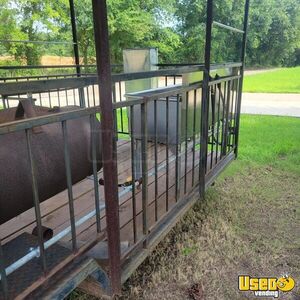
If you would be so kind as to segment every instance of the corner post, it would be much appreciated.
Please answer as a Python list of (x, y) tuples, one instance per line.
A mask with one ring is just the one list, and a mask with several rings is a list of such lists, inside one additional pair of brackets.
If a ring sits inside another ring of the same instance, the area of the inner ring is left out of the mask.
[[(76, 21), (76, 17), (74, 4), (74, 0), (69, 0), (70, 13), (71, 21), (72, 32), (73, 46), (74, 55), (76, 67), (76, 71), (77, 77), (80, 77), (81, 75), (80, 61), (79, 50), (77, 32)], [(85, 103), (84, 92), (83, 88), (79, 88), (78, 90), (79, 94), (79, 99), (80, 107), (85, 107)]]
[(235, 137), (235, 155), (237, 159), (238, 153), (239, 134), (240, 124), (241, 103), (242, 99), (243, 84), (244, 74), (245, 62), (246, 46), (247, 40), (248, 24), (249, 12), (250, 4), (250, 0), (246, 0), (245, 4), (244, 21), (243, 31), (244, 30), (242, 45), (241, 58), (242, 65), (240, 69), (240, 74), (241, 76), (239, 84), (237, 110), (236, 120)]
[(112, 92), (111, 67), (110, 62), (108, 27), (106, 0), (92, 0), (96, 54), (99, 90), (100, 96), (101, 125), (102, 141), (106, 141), (102, 145), (103, 171), (105, 184), (104, 189), (106, 212), (109, 261), (111, 286), (112, 295), (120, 292), (121, 286), (120, 230), (119, 221), (118, 186), (117, 166), (114, 145), (114, 120), (113, 115)]
[(203, 79), (202, 93), (201, 114), (201, 125), (200, 158), (200, 187), (199, 185), (200, 191), (200, 196), (203, 197), (205, 193), (205, 180), (206, 170), (207, 156), (208, 134), (208, 116), (209, 94), (210, 71), (211, 49), (211, 41), (213, 18), (213, 0), (207, 0), (207, 8), (206, 31), (205, 56), (204, 74)]

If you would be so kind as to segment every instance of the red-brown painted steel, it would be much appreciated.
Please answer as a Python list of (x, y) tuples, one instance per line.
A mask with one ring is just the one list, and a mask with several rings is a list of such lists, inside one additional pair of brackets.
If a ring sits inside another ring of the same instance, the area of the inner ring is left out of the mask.
[(112, 293), (118, 293), (121, 288), (120, 250), (120, 236), (119, 215), (118, 192), (117, 162), (114, 150), (114, 127), (113, 116), (112, 93), (112, 88), (111, 71), (109, 45), (108, 31), (107, 8), (105, 0), (92, 0), (93, 8), (94, 28), (98, 77), (99, 83), (102, 130), (102, 140), (105, 141), (102, 146), (103, 160), (103, 167), (105, 186), (104, 186), (106, 210), (108, 244), (110, 273), (111, 285)]

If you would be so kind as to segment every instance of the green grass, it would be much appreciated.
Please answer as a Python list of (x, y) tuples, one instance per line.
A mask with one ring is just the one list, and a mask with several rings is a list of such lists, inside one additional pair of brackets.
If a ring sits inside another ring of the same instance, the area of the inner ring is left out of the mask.
[[(300, 238), (298, 232), (300, 232), (300, 118), (242, 115), (241, 124), (239, 156), (208, 191), (205, 199), (197, 204), (175, 228), (131, 278), (126, 284), (121, 299), (249, 299), (254, 297), (252, 293), (241, 294), (237, 289), (237, 277), (241, 274), (248, 274), (254, 276), (279, 276), (284, 273), (290, 273), (298, 283), (300, 279), (300, 253), (299, 248)], [(285, 295), (284, 299), (298, 299), (296, 290)]]
[(244, 83), (244, 92), (261, 93), (300, 93), (300, 67), (293, 68), (284, 68), (273, 71), (252, 75), (245, 76)]
[(241, 115), (241, 122), (240, 137), (239, 158), (237, 162), (262, 165), (270, 164), (276, 167), (289, 171), (296, 172), (300, 172), (300, 118), (294, 118), (288, 117)]
[[(237, 276), (243, 274), (258, 276), (280, 276), (286, 273), (292, 275), (296, 282), (300, 282), (300, 219), (300, 118), (242, 115), (241, 122), (239, 158), (230, 165), (207, 192), (206, 198), (199, 202), (172, 231), (130, 278), (123, 288), (123, 295), (118, 299), (207, 299), (254, 299), (253, 293), (240, 293), (237, 288)], [(76, 290), (69, 299), (83, 300), (94, 299)], [(292, 292), (281, 295), (283, 299), (298, 300), (297, 288)]]

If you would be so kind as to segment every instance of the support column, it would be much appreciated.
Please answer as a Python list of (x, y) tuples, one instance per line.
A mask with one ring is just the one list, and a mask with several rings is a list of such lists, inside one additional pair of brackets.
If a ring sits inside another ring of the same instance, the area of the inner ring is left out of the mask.
[(120, 248), (119, 204), (118, 203), (118, 183), (116, 157), (114, 146), (114, 125), (113, 116), (112, 93), (112, 87), (110, 57), (108, 31), (107, 8), (105, 0), (92, 0), (93, 8), (94, 29), (97, 64), (98, 79), (100, 98), (101, 123), (102, 141), (106, 141), (102, 145), (102, 153), (104, 180), (105, 184), (104, 189), (106, 212), (108, 247), (111, 287), (112, 294), (120, 293), (121, 287), (121, 271)]
[(243, 31), (244, 29), (243, 40), (242, 44), (241, 59), (242, 65), (240, 69), (240, 73), (241, 77), (240, 80), (238, 94), (239, 92), (238, 99), (237, 110), (236, 121), (235, 138), (236, 143), (235, 148), (235, 155), (237, 158), (238, 154), (239, 133), (240, 123), (241, 102), (242, 100), (243, 83), (244, 75), (245, 62), (246, 46), (247, 40), (248, 24), (249, 12), (250, 4), (250, 0), (246, 0), (245, 4), (244, 21), (244, 26)]
[[(81, 72), (80, 63), (79, 49), (78, 42), (77, 34), (76, 19), (74, 3), (74, 0), (69, 0), (70, 11), (71, 23), (72, 30), (73, 46), (74, 55), (76, 67), (76, 71), (77, 77), (80, 77)], [(78, 90), (79, 94), (79, 99), (80, 107), (85, 107), (85, 103), (84, 90), (83, 88), (79, 88)]]
[(211, 40), (213, 17), (213, 0), (207, 0), (207, 9), (206, 32), (205, 55), (205, 62), (203, 80), (202, 94), (201, 113), (201, 135), (200, 148), (200, 171), (199, 169), (200, 175), (200, 196), (203, 197), (205, 193), (205, 182), (206, 168), (207, 156), (208, 134), (208, 114), (209, 92), (210, 70), (211, 48)]

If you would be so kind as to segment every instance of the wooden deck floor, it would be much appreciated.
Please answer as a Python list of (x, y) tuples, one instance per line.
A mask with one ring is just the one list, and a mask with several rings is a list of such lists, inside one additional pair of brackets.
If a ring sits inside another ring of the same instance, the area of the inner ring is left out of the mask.
[[(166, 159), (167, 153), (165, 145), (158, 145), (158, 184), (155, 188), (154, 155), (154, 143), (148, 143), (148, 219), (149, 227), (153, 226), (155, 222), (155, 212), (157, 206), (157, 219), (161, 218), (176, 202), (175, 195), (176, 165), (175, 155), (169, 149), (169, 165), (168, 172), (169, 176), (167, 177)], [(46, 201), (41, 204), (42, 222), (44, 226), (50, 227), (54, 231), (54, 235), (59, 233), (70, 225), (68, 201), (68, 194), (66, 190)], [(199, 170), (198, 166), (199, 156), (199, 150), (195, 150), (193, 155), (193, 143), (189, 141), (186, 153), (184, 147), (182, 148), (181, 163), (180, 197), (191, 190), (193, 183), (197, 183), (199, 179)], [(73, 186), (75, 215), (77, 221), (95, 209), (94, 182), (91, 176)], [(120, 187), (119, 190), (121, 240), (133, 244), (133, 207), (132, 192), (130, 187)], [(3, 244), (9, 241), (24, 232), (31, 232), (35, 225), (34, 209), (28, 211), (0, 226), (0, 236)], [(118, 161), (118, 177), (119, 183), (125, 182), (128, 177), (131, 177), (131, 141), (119, 140), (117, 145)], [(77, 228), (76, 232), (78, 241), (80, 245), (95, 238), (96, 228), (96, 218), (94, 217)], [(136, 210), (137, 238), (141, 237), (142, 233), (142, 189), (138, 188), (135, 195), (136, 201)], [(106, 228), (105, 213), (105, 208), (101, 212), (101, 226), (104, 233)], [(103, 186), (99, 186), (101, 203), (104, 207), (104, 193)], [(63, 239), (64, 242), (69, 242), (71, 238), (70, 234)], [(99, 171), (99, 179), (103, 176), (102, 171)], [(155, 197), (155, 190), (158, 195)]]

